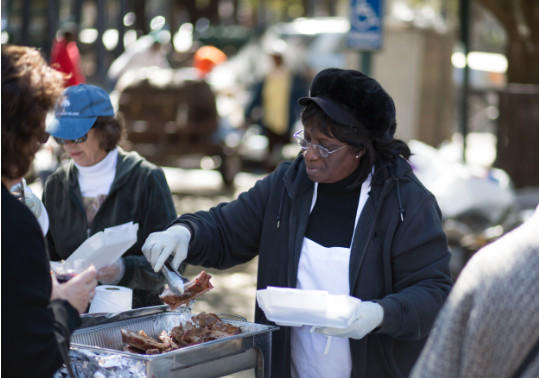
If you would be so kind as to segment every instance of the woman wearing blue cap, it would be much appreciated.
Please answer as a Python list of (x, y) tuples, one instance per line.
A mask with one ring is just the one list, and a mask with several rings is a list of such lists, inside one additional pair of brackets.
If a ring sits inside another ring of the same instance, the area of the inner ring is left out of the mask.
[(134, 289), (133, 308), (161, 304), (158, 296), (164, 284), (162, 276), (154, 272), (140, 251), (142, 243), (149, 234), (168, 225), (176, 216), (171, 194), (162, 170), (147, 161), (135, 152), (126, 152), (117, 146), (122, 136), (122, 125), (114, 116), (113, 108), (108, 94), (97, 86), (83, 84), (66, 88), (62, 101), (57, 106), (55, 116), (47, 125), (47, 130), (64, 149), (71, 159), (67, 164), (61, 167), (47, 179), (42, 197), (50, 216), (49, 247), (52, 260), (66, 259), (90, 236), (109, 227), (132, 221), (139, 224), (137, 242), (115, 263), (98, 271), (97, 277), (100, 283), (126, 286)]
[[(259, 256), (257, 289), (272, 286), (326, 291), (331, 295), (345, 297), (353, 310), (342, 328), (314, 328), (308, 325), (289, 327), (285, 318), (279, 330), (273, 333), (271, 376), (278, 377), (399, 377), (407, 376), (422, 348), (433, 322), (451, 287), (448, 246), (441, 224), (441, 214), (435, 199), (414, 175), (408, 161), (410, 150), (404, 142), (394, 139), (396, 118), (393, 100), (375, 80), (355, 70), (327, 69), (317, 74), (311, 85), (309, 96), (301, 98), (303, 130), (294, 135), (302, 151), (294, 162), (286, 162), (234, 201), (221, 204), (207, 211), (181, 215), (169, 229), (150, 235), (141, 249), (157, 271), (171, 254), (176, 267), (183, 261), (208, 267), (227, 268)], [(257, 305), (254, 319), (259, 323), (273, 324)], [(343, 308), (330, 308), (326, 316), (338, 319)]]

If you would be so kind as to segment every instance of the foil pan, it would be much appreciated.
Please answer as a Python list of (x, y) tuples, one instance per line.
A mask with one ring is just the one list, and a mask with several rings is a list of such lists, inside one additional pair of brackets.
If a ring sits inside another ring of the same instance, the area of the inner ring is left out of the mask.
[(242, 333), (220, 339), (207, 342), (156, 355), (144, 355), (124, 351), (120, 332), (122, 328), (134, 331), (144, 330), (149, 336), (156, 338), (164, 329), (167, 333), (174, 327), (189, 320), (191, 315), (188, 311), (169, 311), (152, 314), (112, 321), (74, 331), (71, 339), (72, 359), (75, 363), (74, 371), (81, 370), (81, 364), (88, 372), (93, 371), (90, 375), (80, 375), (94, 377), (169, 377), (176, 376), (203, 377), (218, 377), (247, 369), (254, 368), (262, 372), (267, 372), (270, 365), (271, 335), (278, 327), (236, 320), (222, 316), (222, 320), (233, 325), (240, 327)]
[[(127, 359), (122, 356), (112, 353), (99, 352), (91, 350), (72, 348), (69, 353), (70, 364), (75, 377), (86, 378), (129, 378), (146, 377), (146, 368), (143, 362)], [(65, 365), (54, 374), (53, 378), (73, 378), (68, 371)]]

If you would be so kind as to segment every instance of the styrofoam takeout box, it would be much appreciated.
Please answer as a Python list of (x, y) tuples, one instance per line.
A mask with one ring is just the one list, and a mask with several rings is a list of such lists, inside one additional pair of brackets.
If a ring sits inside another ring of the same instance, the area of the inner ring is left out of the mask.
[(346, 328), (355, 316), (358, 300), (347, 295), (330, 295), (327, 291), (315, 290), (304, 290), (291, 288), (273, 287), (269, 286), (265, 289), (257, 290), (257, 298), (258, 304), (265, 314), (266, 318), (281, 326), (301, 326), (306, 325), (320, 327), (325, 327)]
[(94, 264), (96, 270), (113, 263), (127, 251), (137, 240), (138, 223), (128, 222), (127, 223), (107, 228), (104, 230), (96, 233), (82, 243), (60, 266), (63, 270), (68, 271), (79, 272)]

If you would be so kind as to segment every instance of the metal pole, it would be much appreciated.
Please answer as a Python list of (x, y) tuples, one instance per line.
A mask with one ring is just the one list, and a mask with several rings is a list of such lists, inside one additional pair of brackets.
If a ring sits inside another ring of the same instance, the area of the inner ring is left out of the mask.
[(104, 0), (97, 0), (97, 28), (98, 34), (96, 42), (96, 78), (100, 86), (105, 84), (106, 78), (106, 69), (107, 65), (105, 48), (104, 46), (102, 37), (105, 30), (106, 20), (106, 6), (107, 2)]
[(360, 64), (361, 66), (360, 71), (369, 76), (371, 76), (372, 66), (372, 52), (370, 51), (362, 51), (360, 54), (361, 60)]
[[(114, 58), (118, 57), (124, 50), (124, 42), (125, 26), (123, 22), (123, 18), (127, 11), (127, 0), (119, 0), (119, 8), (116, 21), (118, 30), (118, 43), (114, 51)], [(174, 31), (171, 27), (171, 35)]]
[(464, 62), (461, 91), (460, 112), (460, 129), (462, 136), (462, 158), (463, 162), (466, 162), (466, 154), (467, 144), (466, 139), (468, 132), (468, 121), (469, 109), (468, 105), (469, 91), (469, 76), (470, 74), (468, 62), (468, 58), (470, 50), (469, 31), (469, 24), (470, 4), (470, 0), (459, 0), (460, 35), (461, 42), (465, 59)]
[(308, 0), (308, 7), (306, 13), (307, 16), (310, 17), (314, 17), (314, 16), (316, 12), (317, 4), (317, 0)]
[(75, 0), (71, 5), (71, 16), (73, 20), (73, 22), (77, 25), (77, 29), (80, 30), (80, 26), (82, 18), (82, 0)]
[[(57, 31), (59, 27), (59, 9), (60, 5), (58, 0), (53, 0), (48, 2), (47, 13), (47, 30), (44, 34), (45, 38), (43, 42), (43, 53), (47, 60), (50, 60), (50, 55)], [(32, 23), (29, 20), (28, 23)]]
[(257, 28), (260, 30), (265, 30), (266, 28), (266, 0), (260, 0), (259, 4), (256, 11), (257, 17)]
[(22, 45), (30, 45), (30, 22), (31, 24), (30, 0), (24, 0), (22, 6), (22, 15), (21, 30), (20, 39), (15, 39), (15, 42)]

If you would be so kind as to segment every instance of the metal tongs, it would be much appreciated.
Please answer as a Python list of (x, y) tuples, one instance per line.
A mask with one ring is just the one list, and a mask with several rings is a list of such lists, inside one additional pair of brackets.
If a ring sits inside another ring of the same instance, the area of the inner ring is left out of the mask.
[(163, 266), (161, 272), (166, 280), (171, 291), (172, 291), (177, 295), (182, 295), (184, 292), (184, 282), (187, 282), (188, 280), (180, 274), (177, 270), (173, 268), (171, 263), (172, 259), (169, 257)]

